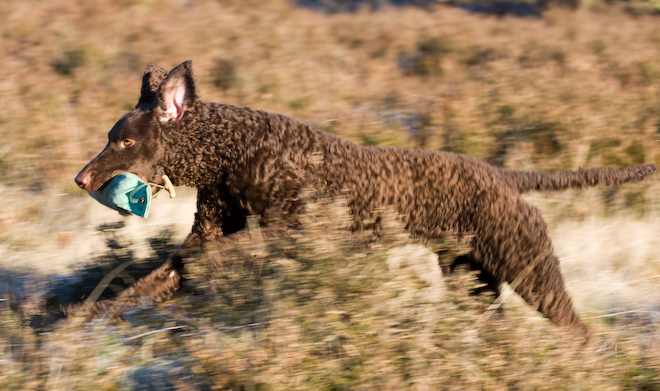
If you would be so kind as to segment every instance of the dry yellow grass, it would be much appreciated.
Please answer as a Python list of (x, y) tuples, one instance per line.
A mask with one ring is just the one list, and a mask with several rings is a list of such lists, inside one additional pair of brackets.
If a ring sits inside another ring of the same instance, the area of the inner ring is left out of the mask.
[[(515, 298), (479, 332), (471, 328), (484, 310), (479, 300), (467, 297), (469, 275), (438, 281), (425, 262), (416, 263), (400, 255), (424, 253), (394, 227), (382, 244), (367, 248), (340, 229), (342, 212), (310, 218), (301, 236), (281, 239), (253, 253), (249, 245), (232, 250), (236, 267), (223, 271), (201, 265), (191, 271), (191, 277), (210, 276), (203, 298), (183, 294), (169, 304), (136, 313), (126, 322), (101, 321), (86, 325), (71, 323), (36, 328), (52, 334), (36, 335), (8, 305), (20, 267), (29, 283), (24, 290), (37, 309), (55, 277), (93, 260), (154, 257), (148, 240), (160, 237), (162, 228), (174, 223), (173, 243), (189, 229), (195, 200), (193, 191), (176, 200), (158, 199), (148, 221), (131, 219), (117, 235), (133, 242), (109, 250), (95, 227), (119, 219), (76, 188), (72, 177), (105, 143), (106, 133), (119, 116), (136, 105), (142, 71), (148, 62), (168, 67), (192, 59), (203, 98), (284, 113), (360, 143), (453, 150), (511, 168), (545, 170), (660, 162), (660, 22), (651, 15), (634, 16), (595, 0), (576, 10), (550, 9), (539, 19), (474, 15), (441, 3), (428, 10), (406, 7), (328, 15), (292, 6), (289, 1), (61, 0), (4, 1), (0, 15), (0, 99), (5, 106), (0, 121), (0, 268), (6, 276), (0, 284), (0, 382), (6, 389), (130, 389), (170, 374), (172, 389), (597, 389), (660, 390), (660, 367), (658, 322), (660, 259), (656, 252), (660, 220), (660, 179), (614, 190), (604, 188), (528, 196), (546, 215), (576, 305), (595, 330), (595, 342), (585, 350)], [(292, 259), (281, 252), (293, 243), (304, 252)], [(273, 275), (254, 273), (254, 263), (272, 271)], [(269, 326), (255, 329), (244, 325), (253, 323)]]

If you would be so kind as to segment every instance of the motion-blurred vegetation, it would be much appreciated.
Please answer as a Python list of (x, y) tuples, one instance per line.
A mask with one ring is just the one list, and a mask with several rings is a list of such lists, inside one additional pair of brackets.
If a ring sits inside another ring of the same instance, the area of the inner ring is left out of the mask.
[[(179, 294), (166, 303), (129, 309), (122, 320), (100, 318), (88, 323), (73, 317), (54, 326), (50, 323), (21, 328), (19, 312), (3, 309), (0, 315), (3, 389), (94, 390), (134, 389), (139, 390), (279, 390), (302, 389), (324, 390), (477, 389), (532, 389), (539, 390), (616, 389), (656, 390), (660, 381), (657, 324), (642, 314), (606, 317), (607, 322), (593, 326), (596, 334), (609, 337), (595, 346), (584, 346), (582, 336), (560, 331), (519, 300), (508, 304), (505, 312), (494, 313), (484, 325), (481, 319), (491, 297), (471, 298), (470, 291), (477, 286), (473, 274), (466, 273), (443, 277), (435, 253), (406, 237), (394, 214), (386, 214), (383, 234), (375, 244), (369, 232), (350, 233), (351, 216), (341, 201), (318, 200), (310, 202), (310, 211), (299, 230), (265, 240), (257, 229), (239, 233), (241, 240), (233, 245), (207, 251), (203, 256), (191, 260), (185, 277), (194, 291)], [(99, 260), (123, 262), (129, 253), (115, 227), (104, 227), (109, 239), (107, 251)], [(445, 241), (432, 245), (446, 261), (464, 251), (457, 242)], [(164, 231), (154, 243), (169, 243), (169, 235)], [(55, 289), (51, 293), (65, 298), (72, 293)], [(153, 257), (158, 259), (161, 246), (155, 244)], [(84, 284), (77, 286), (79, 295), (85, 293)]]
[[(181, 236), (148, 224), (137, 227), (148, 245), (140, 256), (132, 249), (135, 228), (116, 226), (71, 179), (105, 145), (106, 133), (118, 118), (137, 103), (142, 72), (148, 62), (170, 68), (191, 58), (203, 99), (284, 113), (361, 144), (451, 150), (514, 169), (547, 170), (660, 163), (660, 25), (658, 1), (417, 1), (51, 0), (3, 1), (0, 16), (0, 97), (5, 106), (0, 119), (0, 256), (0, 389), (326, 389), (613, 389), (660, 390), (660, 334), (658, 327), (660, 257), (656, 253), (660, 185), (657, 176), (639, 185), (565, 192), (533, 199), (544, 211), (554, 236), (564, 262), (569, 287), (578, 307), (595, 331), (594, 343), (584, 348), (514, 298), (479, 331), (474, 326), (489, 299), (469, 297), (474, 281), (469, 273), (441, 279), (428, 263), (433, 254), (409, 241), (394, 219), (381, 241), (370, 244), (362, 232), (350, 236), (343, 225), (346, 211), (338, 204), (322, 200), (300, 231), (264, 242), (248, 240), (219, 254), (210, 251), (190, 266), (188, 277), (198, 288), (163, 304), (129, 312), (124, 320), (55, 321), (59, 304), (84, 299), (107, 272), (126, 261), (138, 260), (109, 286), (108, 295), (164, 259)], [(449, 259), (460, 250), (450, 243), (438, 244)], [(64, 263), (56, 272), (47, 268)]]

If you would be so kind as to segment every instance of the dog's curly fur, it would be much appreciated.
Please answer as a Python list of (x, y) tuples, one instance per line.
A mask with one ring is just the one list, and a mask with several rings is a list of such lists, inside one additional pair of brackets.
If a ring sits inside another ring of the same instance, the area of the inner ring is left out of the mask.
[(377, 213), (384, 207), (392, 207), (401, 214), (405, 226), (412, 235), (425, 239), (439, 238), (447, 234), (472, 237), (470, 258), (497, 281), (511, 282), (535, 257), (544, 257), (515, 290), (530, 304), (557, 325), (584, 328), (565, 289), (557, 257), (553, 254), (545, 223), (538, 210), (523, 200), (521, 193), (532, 190), (556, 190), (641, 181), (657, 169), (651, 164), (617, 170), (595, 169), (550, 173), (512, 171), (489, 165), (467, 156), (448, 152), (360, 146), (281, 115), (223, 104), (202, 102), (198, 100), (190, 61), (170, 71), (149, 65), (143, 78), (142, 95), (135, 110), (123, 117), (111, 131), (107, 148), (87, 165), (75, 179), (86, 190), (95, 190), (120, 171), (131, 171), (149, 181), (157, 181), (163, 172), (176, 184), (198, 188), (197, 211), (191, 235), (168, 263), (133, 287), (124, 296), (148, 295), (162, 300), (178, 287), (185, 252), (211, 238), (225, 237), (245, 228), (247, 215), (257, 215), (262, 225), (269, 225), (269, 211), (278, 209), (287, 217), (305, 210), (298, 195), (305, 184), (310, 184), (330, 198), (345, 192), (357, 227), (365, 221), (378, 221)]

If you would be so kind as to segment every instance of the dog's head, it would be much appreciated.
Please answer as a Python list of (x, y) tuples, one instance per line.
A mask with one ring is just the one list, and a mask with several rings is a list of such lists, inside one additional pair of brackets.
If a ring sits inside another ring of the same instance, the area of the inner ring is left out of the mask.
[(160, 183), (164, 172), (163, 161), (163, 133), (184, 125), (196, 110), (199, 103), (196, 94), (191, 62), (187, 61), (181, 64), (168, 73), (165, 69), (149, 64), (144, 72), (140, 98), (135, 110), (123, 116), (113, 127), (108, 134), (108, 142), (104, 149), (80, 171), (75, 180), (79, 187), (88, 191), (96, 191), (112, 178), (122, 172), (129, 172), (135, 174), (147, 182)]

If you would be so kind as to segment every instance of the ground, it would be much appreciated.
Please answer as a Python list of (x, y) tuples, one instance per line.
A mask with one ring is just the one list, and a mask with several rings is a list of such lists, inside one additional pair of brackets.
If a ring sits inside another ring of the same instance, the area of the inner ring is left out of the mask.
[(656, 15), (614, 4), (584, 2), (575, 9), (551, 8), (535, 18), (476, 14), (445, 4), (329, 14), (279, 1), (247, 3), (228, 1), (54, 1), (10, 1), (0, 15), (0, 52), (4, 58), (0, 94), (5, 107), (0, 123), (0, 191), (3, 197), (0, 212), (0, 382), (7, 389), (439, 389), (608, 389), (660, 390), (659, 278), (660, 184), (657, 175), (641, 185), (528, 195), (546, 218), (575, 307), (595, 333), (589, 345), (553, 326), (514, 295), (482, 325), (488, 299), (469, 297), (473, 277), (465, 273), (442, 279), (429, 265), (432, 248), (449, 259), (462, 249), (454, 242), (429, 243), (426, 250), (407, 237), (393, 216), (382, 240), (376, 243), (345, 230), (346, 212), (341, 203), (322, 200), (297, 233), (261, 242), (256, 233), (244, 233), (246, 241), (219, 254), (212, 249), (191, 265), (188, 277), (196, 285), (162, 305), (146, 305), (118, 319), (54, 321), (60, 302), (86, 299), (104, 275), (125, 261), (137, 261), (109, 285), (101, 300), (163, 260), (189, 230), (194, 212), (194, 191), (179, 188), (180, 199), (156, 198), (149, 219), (122, 218), (77, 189), (72, 178), (105, 144), (106, 132), (138, 99), (141, 73), (148, 62), (169, 68), (191, 58), (203, 98), (287, 114), (359, 143), (452, 150), (510, 168), (544, 170), (660, 163), (660, 24)]

